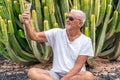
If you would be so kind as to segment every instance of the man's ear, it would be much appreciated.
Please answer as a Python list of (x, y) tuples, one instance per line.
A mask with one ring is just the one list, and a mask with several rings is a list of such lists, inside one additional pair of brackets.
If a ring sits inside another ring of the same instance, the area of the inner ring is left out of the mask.
[(79, 23), (80, 28), (83, 24), (83, 21), (80, 20)]

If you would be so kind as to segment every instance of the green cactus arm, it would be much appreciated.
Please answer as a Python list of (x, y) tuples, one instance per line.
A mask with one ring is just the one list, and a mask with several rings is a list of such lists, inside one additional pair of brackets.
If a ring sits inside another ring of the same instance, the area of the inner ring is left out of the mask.
[(118, 10), (120, 14), (120, 0), (118, 0), (118, 2), (116, 10)]
[[(18, 56), (24, 59), (35, 62), (38, 62), (34, 55), (25, 51), (23, 51), (17, 41), (14, 36), (9, 36), (9, 43), (11, 46), (11, 48), (15, 51)], [(13, 44), (14, 41), (15, 44)]]
[(60, 0), (62, 1), (57, 0), (59, 1), (62, 14), (63, 17), (65, 12), (69, 12), (69, 4), (68, 0)]
[[(114, 45), (113, 44), (115, 41), (115, 34), (111, 36), (108, 40), (104, 41), (104, 44), (101, 51), (105, 51), (110, 45)], [(111, 46), (111, 47), (112, 47), (113, 46)]]
[(32, 19), (34, 24), (33, 28), (34, 26), (35, 31), (39, 32), (40, 30), (38, 24), (37, 14), (35, 10), (32, 10)]
[[(49, 55), (52, 49), (51, 48), (49, 45), (45, 44), (45, 51), (42, 58), (44, 59), (42, 60), (49, 60), (48, 57), (49, 59)], [(44, 20), (44, 31), (46, 31), (50, 29), (49, 27), (48, 20)]]
[(43, 8), (46, 4), (46, 0), (41, 0), (41, 5)]
[[(106, 0), (106, 5), (107, 5), (111, 4), (112, 2), (112, 0)], [(107, 6), (107, 7), (108, 7), (109, 6)]]
[(44, 31), (46, 31), (50, 29), (49, 27), (48, 20), (44, 20)]
[[(61, 15), (61, 17), (59, 16), (59, 18), (61, 18), (62, 19), (62, 23), (63, 25), (61, 25), (63, 29), (64, 28), (65, 22), (64, 22), (63, 16), (64, 16), (64, 13), (68, 13), (70, 9), (69, 7), (69, 1), (68, 0), (60, 0), (60, 1), (58, 0), (58, 3), (57, 4), (60, 3), (58, 11), (59, 10), (60, 13)], [(55, 4), (56, 4), (56, 3)], [(58, 6), (57, 6), (58, 7)], [(57, 14), (56, 14), (57, 15)]]
[(91, 22), (90, 29), (90, 36), (92, 40), (93, 48), (95, 54), (95, 46), (96, 48), (95, 44), (96, 46), (95, 41), (96, 43), (95, 39), (96, 33), (95, 20), (95, 15), (91, 15), (91, 17), (90, 24)]
[(108, 54), (109, 55), (114, 52), (115, 48), (115, 46), (103, 52), (100, 52), (102, 53), (98, 55), (99, 57), (108, 58)]
[(25, 37), (24, 33), (22, 29), (20, 29), (18, 30), (18, 34), (19, 34), (21, 38), (25, 38)]
[(6, 48), (5, 45), (0, 42), (0, 54), (4, 56), (6, 59), (10, 59), (10, 58), (7, 51), (6, 52)]
[(24, 2), (26, 1), (24, 0), (19, 0), (20, 6), (20, 12), (23, 13), (25, 9), (26, 8)]
[[(50, 20), (48, 21), (49, 23), (50, 28), (53, 28), (53, 24), (56, 22), (56, 18), (55, 18), (55, 7), (54, 7), (54, 1), (53, 0), (48, 0), (46, 1), (46, 4), (48, 6), (48, 13), (47, 13), (49, 17), (49, 19), (46, 20)], [(48, 13), (49, 13), (49, 14)]]
[[(28, 46), (30, 49), (31, 50), (32, 50), (31, 43), (31, 41), (27, 35), (25, 25), (23, 23), (23, 27), (25, 38), (28, 44)], [(33, 20), (31, 18), (30, 22), (30, 26), (31, 24), (32, 28), (34, 28), (33, 25), (34, 27)]]
[(80, 6), (79, 5), (79, 0), (73, 0), (73, 9), (78, 10)]
[(120, 33), (118, 33), (116, 34), (117, 38), (116, 36), (115, 47), (115, 49), (113, 53), (109, 54), (109, 58), (107, 59), (112, 60), (113, 60), (119, 57), (120, 55)]
[(82, 4), (81, 2), (81, 6), (83, 3), (82, 9), (86, 14), (86, 19), (85, 26), (89, 26), (90, 24), (90, 18), (92, 6), (91, 7), (92, 3), (92, 0), (81, 0)]
[(66, 13), (65, 11), (64, 16), (63, 18), (65, 23), (66, 23), (66, 18), (68, 15), (67, 11)]
[(85, 27), (85, 34), (86, 36), (90, 36), (90, 34), (89, 27)]
[(119, 22), (115, 30), (116, 33), (120, 32), (120, 22)]
[(106, 16), (102, 30), (102, 32), (100, 34), (99, 39), (97, 43), (98, 43), (97, 46), (96, 52), (95, 56), (99, 55), (99, 53), (100, 53), (105, 39), (105, 35), (108, 23), (111, 12), (112, 8), (112, 5), (108, 5), (107, 13)]
[(106, 34), (106, 36), (105, 40), (107, 40), (114, 34), (116, 25), (117, 25), (118, 16), (118, 12), (116, 11), (115, 10), (113, 15), (111, 24), (109, 26), (109, 30)]
[(97, 21), (96, 26), (99, 26), (103, 20), (104, 16), (105, 16), (106, 6), (106, 0), (100, 0), (100, 10), (98, 22)]
[(56, 21), (53, 25), (53, 28), (58, 28), (58, 23)]
[[(14, 35), (14, 32), (12, 23), (9, 19), (8, 22), (8, 32), (7, 30), (9, 39), (9, 44), (10, 44), (14, 51), (16, 51), (16, 55), (17, 54), (26, 59), (28, 59), (26, 58), (30, 59), (34, 60), (35, 58), (34, 55), (30, 54), (32, 53), (28, 53), (22, 50)], [(33, 57), (34, 59), (32, 59)], [(14, 43), (16, 44), (13, 44)]]
[(1, 30), (2, 38), (5, 44), (8, 40), (7, 29), (6, 27), (7, 27), (4, 20), (2, 18), (0, 22), (1, 22)]
[(46, 4), (49, 8), (50, 15), (55, 12), (54, 5), (54, 0), (46, 0)]
[(55, 2), (55, 13), (56, 21), (58, 24), (60, 28), (64, 28), (64, 22), (62, 18), (62, 14), (61, 14), (59, 5), (58, 4), (57, 0)]
[[(5, 33), (3, 34), (5, 43), (4, 44), (6, 48), (6, 50), (7, 50), (9, 55), (11, 59), (17, 62), (26, 61), (24, 62), (26, 63), (27, 62), (28, 64), (28, 61), (19, 57), (18, 58), (16, 58), (17, 56), (12, 49), (9, 43), (9, 38), (8, 37), (9, 35), (8, 34), (12, 35), (13, 33), (14, 35), (14, 30), (10, 28), (8, 29), (6, 28), (6, 24), (5, 24), (4, 20), (0, 20), (2, 21), (1, 28), (2, 26), (2, 31)], [(10, 30), (12, 32), (8, 32), (8, 33), (7, 35), (7, 30)], [(17, 59), (17, 61), (15, 60)], [(19, 60), (20, 58), (20, 61)]]
[(20, 6), (18, 1), (16, 0), (14, 1), (13, 2), (13, 8), (15, 12), (14, 12), (17, 17), (21, 12), (20, 11)]
[(48, 20), (49, 26), (52, 26), (50, 18), (49, 9), (48, 10), (49, 7), (48, 6), (44, 6), (44, 20)]
[(15, 54), (15, 53), (11, 48), (8, 42), (7, 44), (6, 42), (5, 47), (6, 45), (6, 50), (7, 50), (9, 55), (11, 59), (12, 60), (20, 64), (22, 64), (27, 65), (33, 63), (28, 60), (22, 58)]
[(42, 25), (43, 27), (42, 22), (43, 17), (42, 16), (42, 12), (41, 7), (42, 9), (40, 2), (40, 0), (35, 0), (35, 8), (37, 16), (37, 17), (38, 26), (41, 32), (43, 29)]
[(94, 11), (96, 23), (98, 23), (100, 10), (100, 0), (95, 0), (95, 6)]
[(37, 59), (38, 61), (42, 62), (42, 56), (38, 48), (37, 47), (37, 42), (31, 40), (31, 44), (34, 55)]
[[(28, 40), (29, 46), (30, 46), (32, 50), (34, 55), (38, 61), (42, 62), (42, 54), (40, 50), (39, 52), (38, 45), (37, 47), (38, 43), (32, 40), (29, 40), (27, 37), (27, 33), (26, 35), (26, 39)], [(30, 21), (31, 27), (35, 30), (34, 24), (35, 25), (32, 19)], [(40, 43), (39, 43), (40, 45), (42, 44)], [(26, 34), (26, 29), (25, 32)]]
[(0, 15), (2, 18), (7, 20), (10, 19), (9, 15), (5, 6), (5, 3), (4, 6), (0, 6)]

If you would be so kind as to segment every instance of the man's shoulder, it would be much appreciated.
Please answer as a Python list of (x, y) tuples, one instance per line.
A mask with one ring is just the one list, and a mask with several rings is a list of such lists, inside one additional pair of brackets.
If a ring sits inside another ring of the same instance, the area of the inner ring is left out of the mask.
[(84, 34), (82, 34), (80, 39), (83, 44), (91, 43), (91, 38), (87, 36)]
[(58, 36), (59, 36), (65, 32), (65, 29), (59, 28), (52, 28), (54, 29), (50, 29), (46, 31), (45, 32), (46, 37), (47, 35), (51, 36), (55, 36), (53, 37)]
[(59, 28), (51, 28), (53, 29), (49, 29), (48, 31), (55, 32), (65, 31), (63, 30), (65, 29)]
[(86, 40), (91, 40), (90, 37), (86, 36), (85, 34), (81, 34), (81, 37)]

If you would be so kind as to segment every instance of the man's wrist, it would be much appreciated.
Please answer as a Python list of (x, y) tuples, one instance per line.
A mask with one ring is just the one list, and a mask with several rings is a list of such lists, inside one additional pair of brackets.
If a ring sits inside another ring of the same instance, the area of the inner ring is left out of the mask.
[(29, 26), (30, 25), (30, 21), (29, 20), (25, 20), (24, 23), (25, 26)]
[(61, 80), (70, 80), (70, 77), (66, 76), (65, 75), (62, 79), (61, 77)]
[(72, 77), (68, 75), (67, 75), (63, 77), (67, 78), (68, 80)]

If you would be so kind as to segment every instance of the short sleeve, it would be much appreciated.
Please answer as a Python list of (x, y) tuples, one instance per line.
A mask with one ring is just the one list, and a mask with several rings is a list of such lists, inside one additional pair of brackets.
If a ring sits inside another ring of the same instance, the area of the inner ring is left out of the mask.
[(94, 55), (94, 53), (91, 40), (90, 37), (85, 43), (85, 45), (84, 43), (80, 52), (79, 51), (80, 54), (78, 55), (85, 55), (91, 57), (95, 56)]
[(45, 35), (47, 40), (46, 44), (52, 46), (55, 40), (55, 35), (59, 30), (59, 28), (54, 28), (56, 29), (51, 29), (47, 31), (45, 31)]

